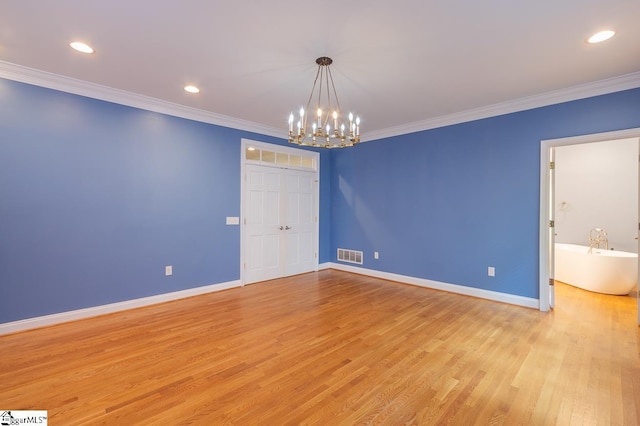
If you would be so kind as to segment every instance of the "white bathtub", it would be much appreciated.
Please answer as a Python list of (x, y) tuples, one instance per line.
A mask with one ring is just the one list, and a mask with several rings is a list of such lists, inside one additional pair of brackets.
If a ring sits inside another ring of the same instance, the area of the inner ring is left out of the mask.
[(594, 249), (589, 254), (589, 247), (571, 244), (555, 243), (555, 271), (554, 278), (565, 283), (591, 291), (601, 293), (617, 295), (625, 295), (630, 293), (637, 284), (638, 272), (638, 254), (625, 252), (600, 249)]

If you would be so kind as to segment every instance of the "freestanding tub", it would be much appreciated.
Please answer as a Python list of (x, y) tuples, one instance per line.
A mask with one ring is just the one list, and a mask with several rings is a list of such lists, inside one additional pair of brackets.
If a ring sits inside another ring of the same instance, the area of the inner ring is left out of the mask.
[(625, 295), (630, 293), (637, 284), (638, 272), (638, 254), (619, 251), (599, 249), (594, 248), (589, 254), (589, 247), (563, 243), (555, 243), (555, 274), (554, 279), (587, 290), (600, 293), (616, 295)]

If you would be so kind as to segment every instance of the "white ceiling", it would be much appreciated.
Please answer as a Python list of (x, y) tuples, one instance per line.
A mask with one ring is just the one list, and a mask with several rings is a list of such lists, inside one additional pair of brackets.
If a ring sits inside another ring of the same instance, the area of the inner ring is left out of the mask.
[[(54, 0), (1, 0), (0, 5), (0, 61), (68, 77), (274, 128), (285, 137), (287, 115), (306, 103), (316, 71), (315, 59), (321, 55), (333, 58), (332, 70), (342, 108), (356, 111), (362, 118), (363, 136), (467, 111), (624, 76), (640, 77), (640, 0), (399, 0), (326, 0), (318, 3), (302, 0)], [(592, 33), (605, 29), (616, 30), (616, 37), (594, 46), (584, 42)], [(67, 46), (73, 40), (85, 41), (96, 49), (93, 55), (78, 54)], [(185, 84), (196, 84), (202, 91), (195, 96), (182, 91)]]

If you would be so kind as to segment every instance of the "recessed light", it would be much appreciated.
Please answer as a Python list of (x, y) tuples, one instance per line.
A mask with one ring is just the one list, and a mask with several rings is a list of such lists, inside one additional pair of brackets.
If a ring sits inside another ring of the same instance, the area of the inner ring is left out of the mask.
[(71, 47), (76, 50), (83, 53), (93, 53), (94, 49), (88, 45), (82, 42), (76, 42), (78, 41), (70, 43), (70, 47)]
[(610, 30), (606, 30), (597, 33), (591, 36), (587, 41), (592, 44), (601, 42), (605, 41), (609, 39), (615, 35), (615, 32)]
[(197, 87), (192, 85), (188, 85), (184, 87), (184, 90), (190, 93), (199, 93), (200, 89)]

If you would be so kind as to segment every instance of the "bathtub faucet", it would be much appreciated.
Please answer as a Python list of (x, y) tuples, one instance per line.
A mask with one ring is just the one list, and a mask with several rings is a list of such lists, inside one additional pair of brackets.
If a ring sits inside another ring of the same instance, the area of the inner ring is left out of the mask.
[(594, 228), (590, 230), (589, 239), (589, 249), (588, 253), (592, 253), (593, 248), (601, 249), (601, 244), (604, 244), (604, 249), (608, 251), (608, 239), (607, 234), (605, 230), (601, 228)]

